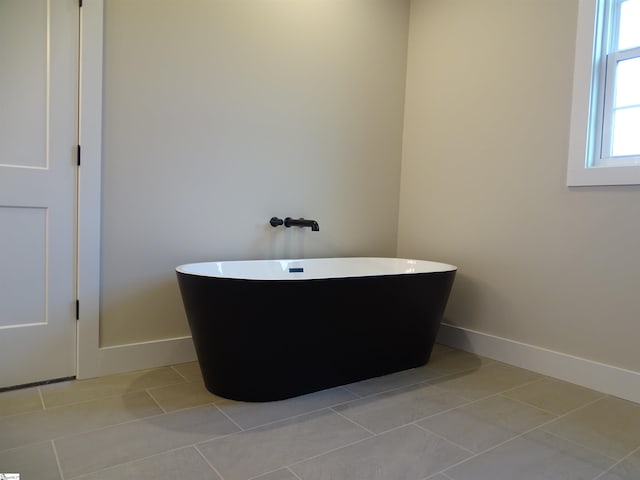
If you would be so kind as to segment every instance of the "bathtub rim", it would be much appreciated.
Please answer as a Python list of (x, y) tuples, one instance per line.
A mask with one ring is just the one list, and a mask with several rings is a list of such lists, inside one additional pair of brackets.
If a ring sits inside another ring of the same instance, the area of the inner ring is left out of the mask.
[[(282, 281), (317, 280), (402, 275), (431, 274), (450, 272), (456, 272), (459, 267), (446, 263), (435, 261), (408, 258), (386, 257), (318, 257), (314, 258), (276, 259), (244, 260), (228, 260), (187, 263), (176, 267), (176, 272), (185, 275), (191, 275), (206, 278), (255, 281)], [(305, 271), (301, 272), (290, 272), (288, 268), (297, 268), (307, 263), (329, 266), (332, 262), (341, 263), (350, 263), (355, 266), (370, 267), (374, 264), (388, 263), (388, 269), (342, 271), (337, 274), (329, 273), (325, 270), (318, 273)], [(233, 268), (244, 267), (244, 272), (222, 272), (223, 267)], [(274, 266), (278, 264), (282, 267), (279, 271), (275, 269), (268, 271), (264, 270), (267, 265)], [(263, 270), (256, 272), (248, 270), (250, 266), (262, 266)]]

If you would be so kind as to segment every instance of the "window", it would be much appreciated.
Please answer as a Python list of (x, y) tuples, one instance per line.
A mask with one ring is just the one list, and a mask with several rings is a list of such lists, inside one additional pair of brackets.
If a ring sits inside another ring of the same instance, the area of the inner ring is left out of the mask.
[(594, 185), (640, 184), (640, 0), (581, 0), (578, 22), (570, 146), (567, 184), (571, 186)]

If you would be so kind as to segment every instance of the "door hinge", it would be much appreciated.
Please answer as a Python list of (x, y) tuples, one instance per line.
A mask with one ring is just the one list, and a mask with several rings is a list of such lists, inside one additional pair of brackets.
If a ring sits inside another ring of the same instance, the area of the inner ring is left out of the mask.
[(76, 302), (76, 320), (79, 320), (79, 299), (77, 299)]
[(77, 145), (77, 166), (80, 166), (81, 164), (81, 146), (79, 145)]
[(79, 0), (79, 7), (82, 7), (83, 5), (83, 0)]

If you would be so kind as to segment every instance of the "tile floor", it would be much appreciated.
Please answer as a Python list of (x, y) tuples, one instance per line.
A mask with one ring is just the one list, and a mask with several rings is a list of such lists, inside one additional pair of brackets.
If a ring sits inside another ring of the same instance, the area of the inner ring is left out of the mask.
[(279, 402), (263, 403), (241, 403), (220, 398), (205, 391), (196, 362), (94, 379), (62, 383), (0, 394), (0, 472), (20, 472), (22, 480), (92, 480), (174, 478), (197, 480), (535, 480), (640, 480), (640, 405), (609, 396), (437, 344), (432, 360), (427, 366)]

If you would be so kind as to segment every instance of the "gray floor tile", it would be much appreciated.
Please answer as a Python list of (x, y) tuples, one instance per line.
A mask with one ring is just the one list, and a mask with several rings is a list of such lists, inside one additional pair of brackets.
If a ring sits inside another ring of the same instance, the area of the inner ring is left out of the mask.
[(569, 414), (544, 427), (545, 430), (580, 444), (616, 459), (621, 459), (640, 447), (640, 405), (613, 397), (607, 397)]
[(588, 480), (592, 480), (612, 464), (612, 460), (568, 441), (559, 438), (540, 430), (536, 430), (514, 439), (443, 472), (455, 480)]
[(472, 451), (478, 453), (525, 432), (555, 418), (555, 416), (541, 410), (501, 396), (493, 396), (426, 419), (417, 424), (432, 431), (455, 443)]
[(296, 476), (287, 469), (281, 469), (258, 477), (253, 480), (299, 480)]
[(155, 369), (101, 377), (84, 380), (77, 380), (47, 385), (40, 387), (46, 408), (50, 407), (86, 401), (115, 395), (144, 390), (148, 388), (186, 382), (183, 377), (170, 367), (163, 367)]
[(184, 449), (176, 450), (150, 457), (84, 476), (75, 477), (79, 480), (130, 480), (163, 479), (204, 480), (222, 480), (201, 456), (194, 447), (188, 447)]
[(232, 433), (238, 430), (215, 406), (206, 406), (174, 412), (60, 439), (54, 441), (65, 477), (72, 477), (92, 472), (152, 455)]
[(187, 363), (173, 365), (173, 368), (178, 371), (178, 373), (184, 377), (189, 381), (202, 381), (202, 376), (200, 368), (198, 362), (189, 362)]
[(455, 374), (430, 381), (429, 382), (470, 400), (476, 400), (513, 388), (517, 387), (534, 380), (542, 378), (541, 376), (533, 372), (519, 368), (500, 363), (490, 363), (475, 370), (457, 374)]
[(329, 410), (325, 410), (271, 424), (198, 445), (200, 451), (220, 473), (225, 480), (242, 480), (273, 471), (299, 461), (351, 443), (368, 437), (369, 434), (349, 421)]
[(558, 415), (564, 414), (579, 407), (605, 396), (605, 394), (568, 383), (548, 378), (503, 393), (506, 396), (529, 404)]
[(207, 391), (204, 385), (201, 381), (194, 381), (182, 384), (178, 384), (148, 389), (147, 391), (162, 408), (166, 412), (174, 411), (176, 410), (219, 402), (223, 399)]
[(345, 389), (338, 387), (284, 400), (271, 402), (240, 402), (229, 400), (223, 400), (217, 404), (220, 409), (243, 428), (247, 429), (302, 414), (350, 401), (357, 397)]
[(448, 375), (465, 371), (477, 369), (484, 365), (495, 363), (491, 359), (460, 350), (453, 349), (448, 351), (438, 352), (433, 354), (427, 365), (429, 369), (435, 372), (440, 376), (444, 375)]
[(468, 401), (436, 386), (423, 384), (406, 387), (344, 404), (334, 408), (337, 411), (373, 432), (378, 433), (401, 426), (457, 406)]
[(383, 392), (397, 388), (419, 383), (461, 370), (466, 370), (480, 364), (483, 360), (479, 357), (439, 344), (435, 344), (429, 362), (423, 366), (365, 380), (347, 385), (346, 388), (362, 397)]
[(441, 376), (441, 374), (429, 369), (428, 365), (422, 367), (406, 370), (345, 385), (345, 388), (359, 396), (364, 397), (403, 387), (421, 383)]
[(454, 348), (443, 344), (435, 343), (432, 350), (432, 356), (435, 355), (443, 353), (449, 351), (454, 350)]
[(71, 405), (67, 405), (29, 413), (7, 417), (0, 419), (0, 450), (74, 434), (162, 413), (162, 411), (146, 392), (138, 392), (120, 396), (110, 397)]
[[(427, 366), (279, 402), (249, 403), (220, 399), (204, 390), (197, 362), (139, 372), (41, 387), (46, 409), (36, 388), (0, 394), (0, 468), (19, 471), (24, 479), (61, 480), (56, 451), (65, 480), (103, 480), (125, 478), (171, 477), (220, 480), (211, 464), (220, 468), (225, 480), (315, 480), (366, 480), (379, 478), (387, 480), (579, 480), (640, 480), (640, 405), (618, 399), (443, 346), (436, 346), (431, 363)], [(550, 421), (554, 413), (563, 417)], [(470, 451), (482, 452), (475, 458)], [(365, 428), (378, 433), (374, 437)]]
[(49, 441), (0, 452), (0, 472), (5, 473), (19, 473), (24, 480), (60, 480), (61, 478), (52, 443)]
[(462, 460), (471, 454), (436, 436), (422, 430), (414, 425), (410, 425), (388, 432), (289, 467), (303, 480), (379, 480), (422, 479)]
[(615, 466), (598, 480), (636, 480), (640, 479), (640, 451), (639, 450)]
[(43, 405), (39, 395), (38, 387), (17, 390), (0, 393), (0, 417), (34, 411), (43, 409)]

